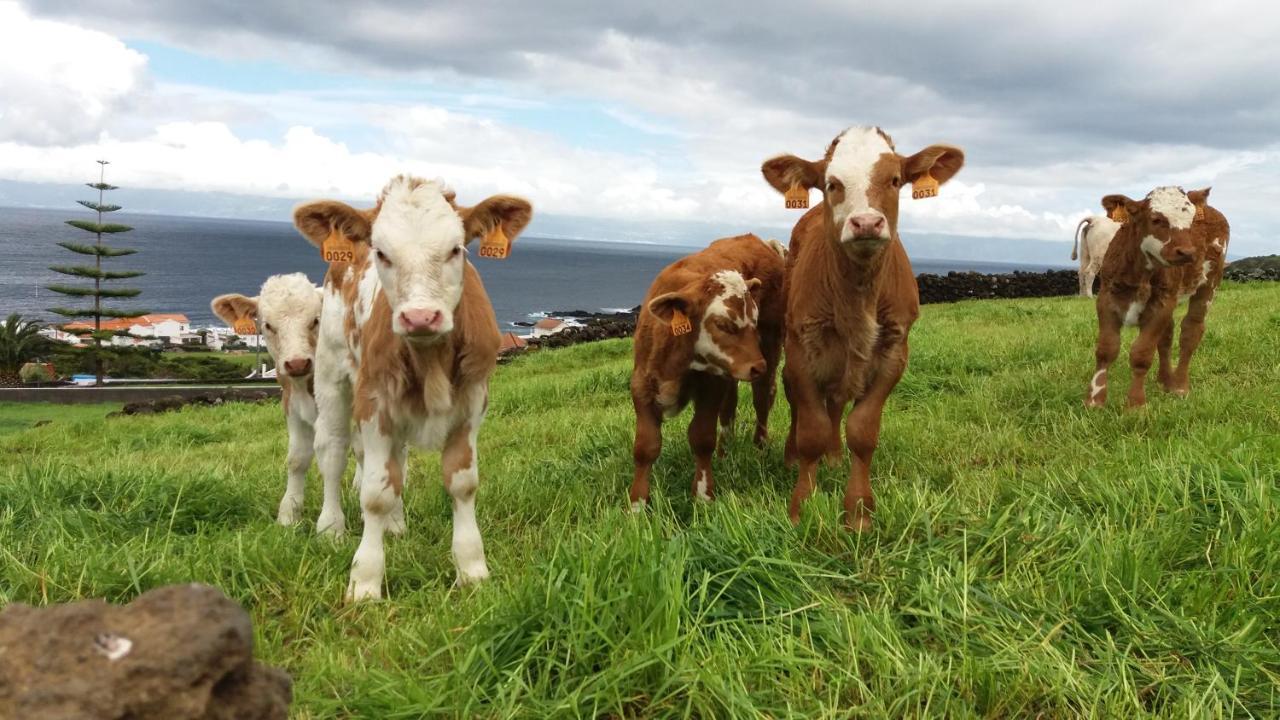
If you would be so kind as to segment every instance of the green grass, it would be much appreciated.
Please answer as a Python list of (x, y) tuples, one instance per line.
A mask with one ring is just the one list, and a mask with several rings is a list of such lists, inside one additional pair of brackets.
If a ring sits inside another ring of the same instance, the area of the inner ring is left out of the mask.
[[(216, 584), (251, 610), (263, 659), (293, 673), (296, 717), (800, 717), (1277, 717), (1280, 703), (1280, 285), (1225, 287), (1209, 316), (1209, 332), (1194, 365), (1192, 396), (1180, 401), (1154, 391), (1146, 411), (1084, 410), (1082, 400), (1092, 369), (1094, 322), (1090, 301), (1072, 298), (927, 306), (913, 333), (911, 368), (889, 404), (872, 478), (879, 505), (873, 532), (855, 537), (839, 529), (839, 493), (847, 466), (826, 468), (800, 527), (791, 528), (784, 513), (793, 475), (781, 463), (786, 406), (776, 408), (770, 445), (762, 455), (746, 439), (749, 403), (728, 458), (716, 461), (719, 499), (709, 507), (690, 502), (692, 460), (683, 437), (689, 413), (665, 426), (666, 447), (655, 473), (653, 510), (635, 517), (623, 511), (630, 478), (629, 342), (613, 341), (530, 355), (498, 370), (481, 443), (480, 521), (495, 579), (476, 589), (455, 589), (449, 552), (450, 514), (435, 455), (415, 455), (407, 495), (409, 533), (388, 543), (388, 601), (347, 607), (340, 602), (356, 536), (334, 543), (272, 522), (283, 479), (286, 436), (277, 408), (235, 405), (157, 416), (60, 423), (0, 438), (0, 600), (43, 604), (95, 597), (123, 603), (152, 586), (196, 580)], [(1112, 375), (1113, 398), (1121, 398), (1129, 374), (1123, 361)], [(349, 524), (359, 530), (357, 499), (346, 490)], [(313, 484), (306, 503), (313, 522), (320, 500)]]
[(103, 420), (108, 413), (121, 409), (121, 403), (107, 403), (72, 405), (45, 403), (14, 403), (0, 402), (0, 436), (6, 435), (28, 429), (37, 423), (47, 422), (59, 430), (66, 432), (70, 424), (82, 420)]

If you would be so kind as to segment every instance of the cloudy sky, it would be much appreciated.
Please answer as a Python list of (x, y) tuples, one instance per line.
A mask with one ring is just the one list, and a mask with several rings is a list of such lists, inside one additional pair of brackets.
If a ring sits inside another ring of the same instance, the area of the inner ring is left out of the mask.
[(541, 213), (662, 231), (674, 221), (701, 221), (731, 232), (787, 227), (796, 218), (758, 175), (761, 160), (783, 151), (816, 158), (837, 132), (849, 124), (881, 124), (903, 153), (937, 141), (963, 146), (968, 165), (937, 199), (904, 203), (902, 232), (1068, 242), (1074, 226), (1108, 192), (1140, 196), (1156, 184), (1213, 185), (1213, 201), (1233, 223), (1233, 256), (1280, 251), (1280, 12), (1262, 1), (1046, 3), (912, 1), (895, 3), (805, 2), (444, 2), (369, 0), (357, 6), (327, 1), (0, 0), (0, 179), (33, 183), (83, 182), (100, 155), (113, 159), (112, 180), (132, 188), (178, 188), (290, 199), (323, 196), (370, 198), (393, 173), (407, 171), (447, 180), (466, 202), (494, 192), (524, 193)]

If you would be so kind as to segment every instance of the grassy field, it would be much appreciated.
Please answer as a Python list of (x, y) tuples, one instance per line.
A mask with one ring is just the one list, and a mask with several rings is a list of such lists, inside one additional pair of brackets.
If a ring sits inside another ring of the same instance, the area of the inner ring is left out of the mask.
[[(785, 404), (775, 409), (770, 446), (761, 454), (747, 441), (748, 402), (730, 456), (716, 463), (718, 500), (709, 506), (690, 502), (692, 460), (683, 437), (689, 413), (666, 425), (666, 447), (656, 470), (653, 509), (638, 516), (624, 512), (630, 476), (629, 342), (613, 341), (530, 355), (498, 371), (481, 443), (479, 517), (495, 579), (479, 588), (455, 589), (449, 552), (450, 512), (435, 456), (414, 456), (407, 496), (409, 533), (388, 541), (388, 601), (351, 607), (340, 602), (356, 535), (336, 543), (272, 523), (283, 484), (285, 429), (275, 406), (233, 405), (155, 417), (71, 420), (0, 437), (0, 600), (44, 604), (99, 596), (121, 603), (154, 586), (196, 580), (218, 585), (253, 613), (261, 658), (293, 673), (296, 717), (773, 717), (1277, 717), (1280, 707), (1280, 285), (1224, 288), (1209, 317), (1209, 332), (1193, 367), (1191, 398), (1178, 401), (1154, 390), (1144, 411), (1085, 411), (1081, 400), (1091, 373), (1094, 323), (1090, 301), (1073, 298), (928, 306), (914, 331), (911, 366), (889, 405), (873, 475), (879, 505), (873, 532), (854, 537), (839, 529), (839, 494), (847, 466), (825, 468), (801, 526), (792, 528), (784, 515), (793, 474), (781, 465)], [(1122, 361), (1112, 375), (1113, 398), (1122, 398), (1129, 371)], [(359, 528), (357, 498), (347, 490), (349, 526)], [(314, 522), (320, 494), (311, 486), (306, 517)]]
[(70, 423), (80, 420), (103, 420), (108, 413), (121, 409), (121, 403), (107, 403), (72, 405), (45, 403), (10, 403), (0, 402), (0, 437), (31, 428), (36, 424), (55, 424), (64, 431)]

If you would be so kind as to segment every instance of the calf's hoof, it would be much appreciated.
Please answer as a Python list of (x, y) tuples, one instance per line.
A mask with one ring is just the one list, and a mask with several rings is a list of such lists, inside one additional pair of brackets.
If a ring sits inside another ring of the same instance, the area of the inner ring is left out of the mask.
[(278, 509), (277, 519), (277, 523), (283, 526), (290, 526), (296, 524), (299, 520), (299, 507), (291, 502), (282, 502)]
[(345, 533), (345, 519), (341, 511), (322, 511), (317, 521), (316, 526), (317, 534), (335, 539), (342, 537)]
[(344, 597), (345, 602), (350, 603), (381, 600), (381, 582), (363, 582), (352, 579), (349, 583), (347, 590)]
[(395, 536), (402, 536), (406, 531), (406, 523), (403, 502), (402, 499), (388, 515), (386, 529), (387, 532)]
[(490, 577), (490, 573), (485, 562), (481, 561), (469, 566), (459, 566), (457, 572), (457, 577), (455, 583), (456, 587), (464, 587), (478, 584), (486, 580)]
[(870, 513), (864, 513), (846, 514), (844, 521), (844, 525), (847, 531), (860, 534), (869, 531), (873, 528), (873, 520)]

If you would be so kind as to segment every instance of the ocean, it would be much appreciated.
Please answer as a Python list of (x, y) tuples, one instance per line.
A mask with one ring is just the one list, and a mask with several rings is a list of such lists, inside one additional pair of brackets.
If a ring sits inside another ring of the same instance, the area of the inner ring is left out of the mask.
[[(327, 267), (316, 250), (288, 223), (117, 213), (109, 219), (135, 227), (133, 231), (112, 237), (111, 244), (140, 250), (134, 255), (107, 261), (108, 268), (139, 270), (147, 275), (117, 284), (143, 289), (138, 299), (111, 302), (112, 306), (185, 314), (196, 327), (219, 324), (208, 305), (215, 295), (232, 292), (254, 295), (265, 278), (272, 274), (302, 271), (319, 284)], [(472, 256), (504, 330), (519, 330), (511, 323), (530, 320), (551, 311), (627, 309), (639, 305), (652, 279), (664, 266), (698, 248), (671, 245), (603, 242), (520, 236), (508, 260), (492, 261)], [(46, 309), (75, 301), (43, 288), (57, 282), (83, 283), (48, 270), (49, 265), (82, 263), (85, 259), (56, 245), (57, 241), (90, 242), (94, 236), (66, 225), (67, 219), (93, 219), (93, 213), (72, 209), (0, 208), (0, 318), (12, 312), (48, 321), (57, 318)], [(1048, 265), (1025, 265), (990, 262), (911, 259), (916, 273), (944, 273), (958, 269), (988, 273), (1048, 269)]]

